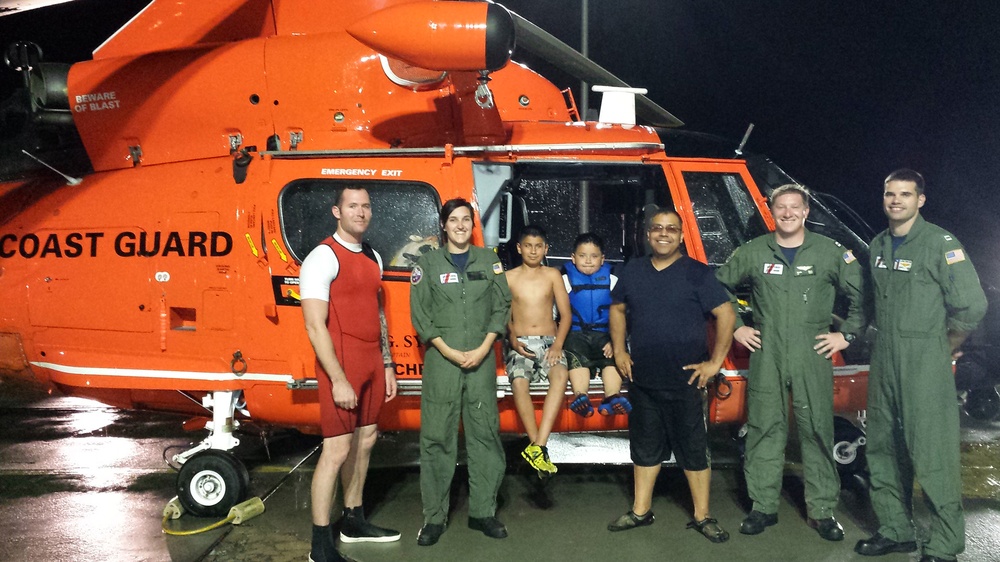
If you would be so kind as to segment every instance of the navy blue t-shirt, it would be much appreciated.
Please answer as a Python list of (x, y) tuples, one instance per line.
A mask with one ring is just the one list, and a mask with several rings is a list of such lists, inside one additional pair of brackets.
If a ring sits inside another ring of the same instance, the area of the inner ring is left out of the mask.
[(675, 262), (661, 271), (656, 270), (649, 259), (643, 258), (631, 260), (620, 273), (617, 285), (612, 292), (612, 302), (626, 304), (627, 331), (630, 337), (630, 351), (633, 362), (633, 383), (645, 388), (660, 389), (677, 389), (686, 385), (692, 372), (683, 370), (683, 366), (704, 361), (709, 357), (706, 321), (713, 309), (729, 301), (728, 295), (709, 266), (683, 255)]

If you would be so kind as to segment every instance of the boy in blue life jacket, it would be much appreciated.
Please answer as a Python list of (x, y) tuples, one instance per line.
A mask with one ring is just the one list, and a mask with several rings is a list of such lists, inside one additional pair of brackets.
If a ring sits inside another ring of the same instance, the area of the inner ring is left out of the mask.
[(597, 409), (601, 415), (629, 414), (631, 405), (627, 398), (621, 395), (622, 379), (614, 364), (608, 321), (612, 290), (618, 278), (611, 273), (611, 266), (604, 263), (604, 243), (601, 237), (593, 233), (582, 233), (574, 240), (574, 251), (571, 257), (572, 263), (565, 264), (563, 278), (569, 297), (572, 313), (571, 330), (566, 339), (564, 347), (570, 369), (569, 374), (570, 384), (575, 396), (568, 409), (584, 417), (593, 416), (594, 408), (587, 394), (592, 370), (597, 369), (601, 371), (605, 397)]

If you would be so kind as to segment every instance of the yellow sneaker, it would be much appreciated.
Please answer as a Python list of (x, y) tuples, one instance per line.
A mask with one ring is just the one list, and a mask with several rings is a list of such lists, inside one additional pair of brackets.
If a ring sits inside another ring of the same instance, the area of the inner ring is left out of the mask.
[(550, 476), (556, 473), (558, 468), (550, 461), (546, 446), (541, 446), (531, 443), (522, 452), (522, 457), (538, 472), (540, 477)]

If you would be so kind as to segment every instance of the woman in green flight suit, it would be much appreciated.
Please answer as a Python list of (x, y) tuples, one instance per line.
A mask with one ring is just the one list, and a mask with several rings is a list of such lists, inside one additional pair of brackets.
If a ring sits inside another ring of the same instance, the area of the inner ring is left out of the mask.
[(435, 544), (444, 531), (448, 514), (450, 488), (456, 462), (458, 429), (460, 413), (465, 433), (469, 476), (469, 526), (493, 538), (507, 537), (506, 527), (495, 518), (497, 494), (506, 468), (505, 458), (499, 436), (499, 420), (496, 391), (496, 365), (493, 349), (494, 341), (506, 331), (511, 297), (501, 263), (493, 251), (470, 244), (474, 223), (472, 204), (461, 198), (447, 201), (440, 212), (440, 224), (446, 239), (445, 247), (420, 256), (411, 276), (411, 321), (426, 348), (422, 384), (420, 448), (420, 479), (424, 521), (417, 540), (422, 547)]

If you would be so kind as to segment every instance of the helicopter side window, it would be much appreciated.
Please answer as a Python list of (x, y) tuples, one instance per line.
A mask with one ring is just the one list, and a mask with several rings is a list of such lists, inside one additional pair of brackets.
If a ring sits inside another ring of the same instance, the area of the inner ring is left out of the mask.
[(737, 247), (755, 237), (768, 232), (767, 228), (742, 178), (736, 173), (694, 172), (684, 172), (683, 176), (687, 187), (709, 265), (714, 266), (721, 266)]
[(364, 187), (369, 193), (372, 204), (372, 219), (364, 238), (382, 257), (386, 272), (411, 270), (420, 255), (438, 247), (438, 214), (441, 205), (435, 189), (426, 183), (375, 181), (365, 182), (338, 180), (302, 179), (293, 181), (284, 187), (279, 196), (279, 206), (282, 234), (294, 258), (300, 263), (311, 250), (337, 229), (337, 221), (331, 211), (338, 190), (347, 187)]
[[(669, 191), (661, 166), (570, 163), (532, 163), (517, 164), (509, 189), (523, 207), (526, 223), (541, 225), (547, 230), (549, 248), (547, 264), (557, 267), (568, 261), (574, 249), (573, 242), (579, 233), (585, 230), (596, 233), (605, 240), (605, 260), (613, 264), (644, 254), (643, 208), (651, 204), (670, 206)], [(511, 266), (517, 266), (516, 231), (504, 252), (512, 258)]]

